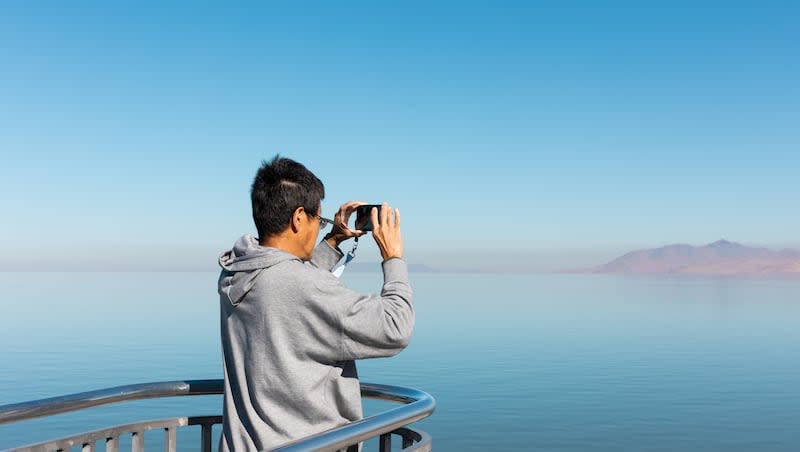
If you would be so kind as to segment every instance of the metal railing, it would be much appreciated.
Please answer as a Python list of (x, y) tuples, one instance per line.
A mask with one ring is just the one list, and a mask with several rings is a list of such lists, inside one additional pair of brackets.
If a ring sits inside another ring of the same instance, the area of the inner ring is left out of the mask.
[[(410, 424), (431, 415), (435, 408), (435, 400), (429, 394), (415, 389), (377, 384), (361, 383), (362, 397), (403, 403), (404, 405), (325, 432), (291, 442), (274, 450), (283, 451), (335, 451), (377, 437), (381, 452), (391, 452), (392, 435), (401, 437), (403, 451), (427, 452), (431, 450), (432, 439), (426, 432), (404, 428)], [(218, 395), (223, 393), (223, 380), (192, 380), (136, 384), (0, 406), (0, 425), (115, 403), (137, 400), (178, 396)], [(212, 426), (222, 422), (222, 416), (198, 416), (141, 422), (117, 426), (16, 448), (10, 451), (68, 451), (75, 446), (80, 446), (83, 452), (94, 451), (98, 441), (105, 441), (105, 450), (118, 452), (120, 436), (131, 435), (132, 451), (137, 452), (144, 450), (144, 431), (164, 429), (164, 450), (174, 452), (177, 446), (176, 429), (191, 425), (201, 425), (201, 447), (204, 452), (212, 451)]]

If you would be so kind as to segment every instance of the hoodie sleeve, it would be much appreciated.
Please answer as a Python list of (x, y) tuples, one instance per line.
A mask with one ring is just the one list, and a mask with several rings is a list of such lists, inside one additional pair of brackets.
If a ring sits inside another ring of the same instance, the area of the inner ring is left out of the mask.
[(343, 256), (342, 250), (334, 249), (326, 240), (322, 240), (316, 247), (313, 252), (310, 262), (313, 266), (329, 271), (331, 271)]
[(393, 356), (405, 348), (410, 341), (415, 321), (412, 289), (409, 282), (406, 263), (400, 259), (391, 259), (383, 262), (384, 282), (381, 294), (363, 294), (347, 288), (334, 276), (317, 280), (314, 289), (321, 303), (329, 303), (328, 308), (333, 311), (330, 319), (339, 324), (335, 326), (340, 331), (340, 341), (337, 360), (350, 360)]

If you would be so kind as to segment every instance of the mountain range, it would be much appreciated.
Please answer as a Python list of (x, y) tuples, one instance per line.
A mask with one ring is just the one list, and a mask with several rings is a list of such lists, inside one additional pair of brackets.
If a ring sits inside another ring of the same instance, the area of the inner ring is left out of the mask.
[(686, 244), (674, 244), (658, 248), (633, 251), (623, 255), (605, 264), (596, 267), (575, 271), (581, 273), (657, 274), (698, 275), (780, 275), (800, 277), (800, 251), (791, 249), (775, 251), (765, 248), (745, 246), (741, 244), (724, 240), (720, 240), (704, 246), (693, 246)]
[[(346, 271), (357, 273), (381, 273), (381, 262), (354, 262), (349, 264)], [(437, 273), (440, 271), (424, 264), (408, 263), (407, 266), (409, 272), (414, 273)]]

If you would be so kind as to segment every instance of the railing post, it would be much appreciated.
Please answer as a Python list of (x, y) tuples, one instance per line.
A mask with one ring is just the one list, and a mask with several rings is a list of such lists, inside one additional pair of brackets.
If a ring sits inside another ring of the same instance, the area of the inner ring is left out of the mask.
[(380, 434), (379, 443), (379, 448), (380, 452), (391, 452), (392, 445), (391, 444), (391, 433), (386, 433), (381, 435)]
[(136, 431), (132, 433), (132, 446), (131, 448), (132, 452), (144, 452), (144, 435), (142, 431)]
[(106, 446), (105, 448), (106, 452), (119, 452), (119, 442), (118, 437), (114, 437), (106, 438)]
[(204, 422), (201, 426), (202, 429), (201, 432), (202, 452), (212, 452), (212, 425)]
[(167, 427), (164, 433), (164, 452), (176, 452), (176, 433), (177, 427), (173, 428)]

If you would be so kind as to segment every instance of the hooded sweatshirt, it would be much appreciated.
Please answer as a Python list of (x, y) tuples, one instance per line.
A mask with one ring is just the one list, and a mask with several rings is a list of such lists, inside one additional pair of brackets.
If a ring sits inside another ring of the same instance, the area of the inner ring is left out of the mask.
[(222, 254), (219, 259), (222, 269), (218, 284), (224, 373), (223, 428), (219, 451), (247, 451), (271, 449), (287, 442), (333, 428), (362, 418), (360, 388), (354, 360), (395, 355), (407, 346), (414, 326), (415, 316), (406, 263), (400, 259), (390, 259), (382, 263), (384, 282), (381, 294), (364, 294), (348, 289), (330, 271), (344, 254), (323, 240), (315, 249), (311, 261), (305, 262), (291, 254), (276, 248), (262, 247), (254, 237), (246, 235), (239, 239), (231, 250)]

